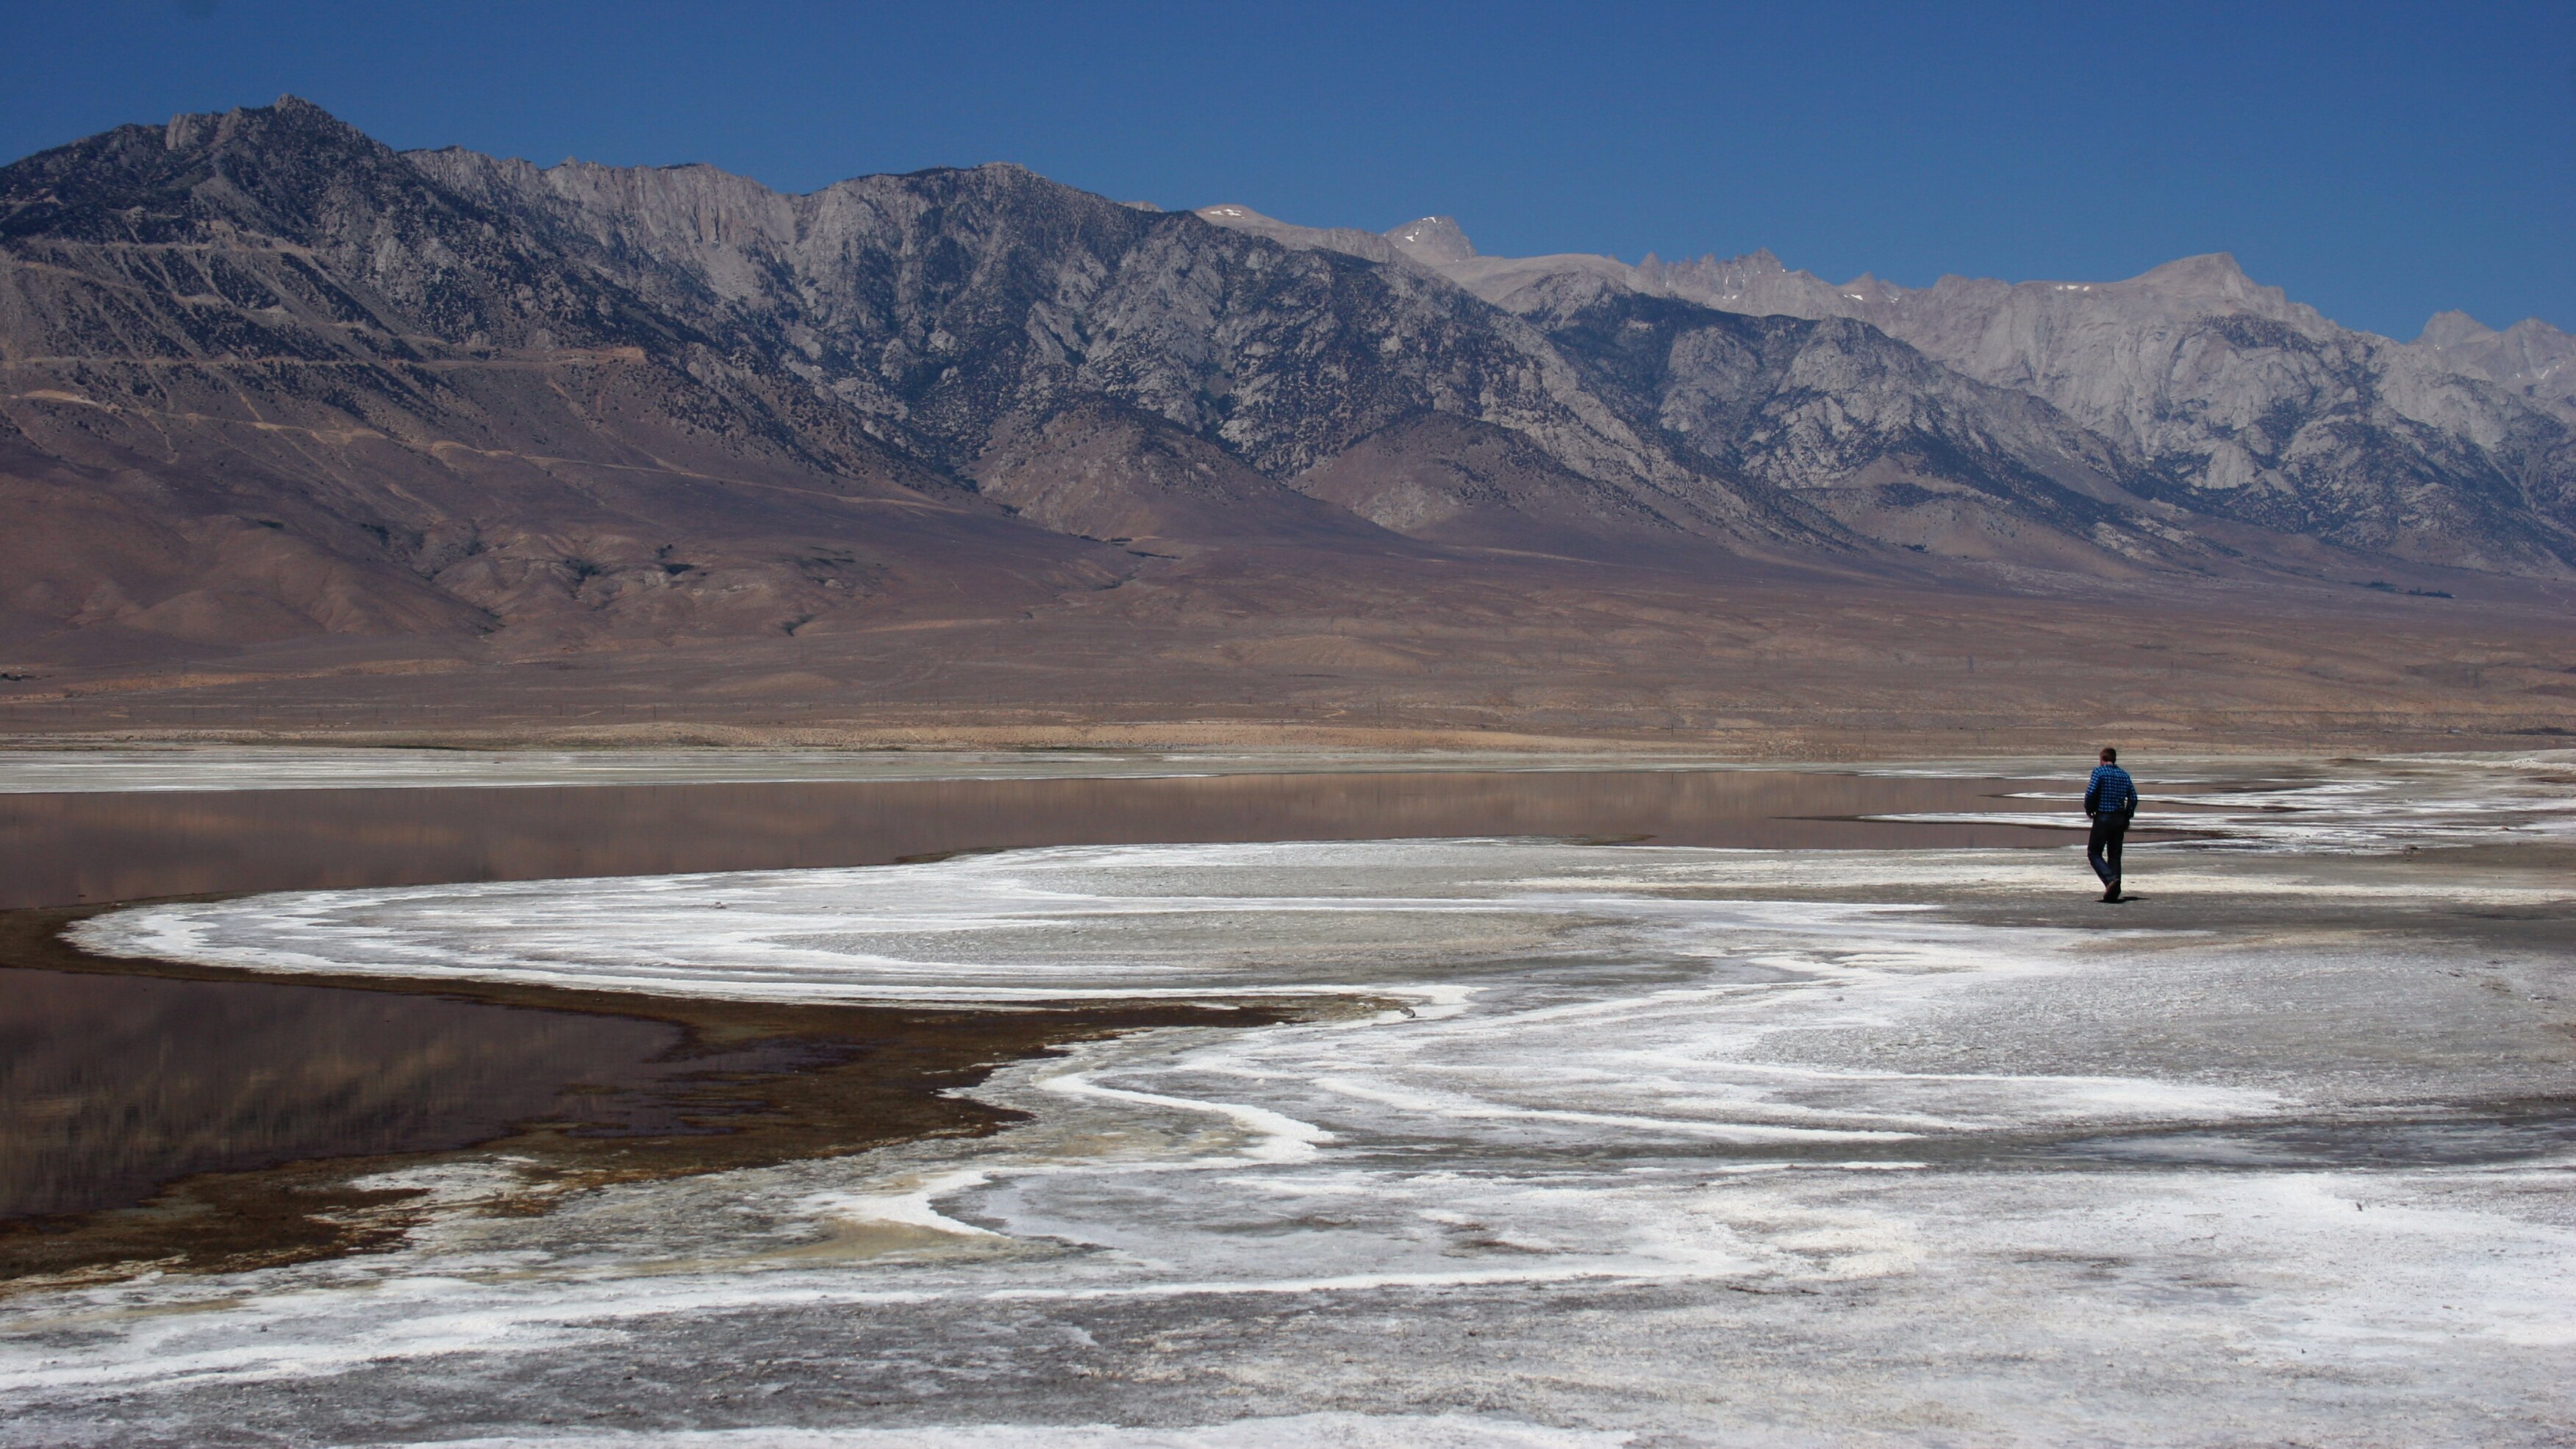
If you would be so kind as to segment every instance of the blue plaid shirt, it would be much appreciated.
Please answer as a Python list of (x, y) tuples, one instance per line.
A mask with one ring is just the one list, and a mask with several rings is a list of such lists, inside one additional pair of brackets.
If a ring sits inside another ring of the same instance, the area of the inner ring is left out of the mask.
[(2116, 818), (2124, 822), (2134, 815), (2139, 800), (2134, 783), (2126, 771), (2117, 765), (2106, 763), (2097, 766), (2092, 772), (2084, 798), (2084, 813), (2095, 819)]

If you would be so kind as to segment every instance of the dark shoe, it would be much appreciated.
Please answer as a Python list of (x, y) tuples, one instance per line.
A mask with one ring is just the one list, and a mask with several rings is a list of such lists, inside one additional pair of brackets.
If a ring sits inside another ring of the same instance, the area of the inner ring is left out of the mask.
[(2122, 897), (2116, 887), (2106, 889), (2100, 903), (2121, 903)]

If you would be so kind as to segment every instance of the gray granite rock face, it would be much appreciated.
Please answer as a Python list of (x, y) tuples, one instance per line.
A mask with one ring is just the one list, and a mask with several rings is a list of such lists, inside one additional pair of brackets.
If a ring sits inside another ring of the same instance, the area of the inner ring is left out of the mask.
[(2497, 334), (2465, 318), (2437, 323), (2414, 345), (2340, 327), (2277, 289), (2256, 284), (2225, 254), (2182, 259), (2121, 283), (2005, 282), (1947, 276), (1930, 288), (1908, 289), (1866, 276), (1838, 286), (1758, 252), (1745, 257), (1627, 266), (1602, 257), (1464, 258), (1436, 263), (1445, 274), (1510, 310), (1545, 314), (1567, 288), (1633, 290), (1742, 314), (1857, 319), (1967, 378), (2043, 400), (2111, 444), (2150, 494), (2188, 510), (2368, 549), (2477, 568), (2555, 572), (2575, 556), (2576, 341), (2534, 320)]
[(413, 157), (426, 175), (549, 232), (569, 252), (698, 327), (763, 374), (790, 374), (910, 455), (941, 469), (968, 469), (1001, 432), (1094, 398), (1115, 399), (1206, 438), (1273, 478), (1297, 473), (1410, 414), (1442, 411), (1522, 431), (1605, 488), (1657, 490), (1688, 501), (1712, 527), (1799, 538), (1806, 530), (1761, 493), (1690, 469), (1587, 391), (1537, 330), (1409, 264), (1373, 235), (1289, 227), (1233, 206), (1179, 214), (1141, 213), (1005, 165), (856, 180), (792, 199), (702, 167), (642, 173), (569, 165), (549, 169), (448, 150)]
[(2418, 354), (2429, 352), (2437, 365), (2491, 381), (2557, 410), (2560, 416), (2576, 420), (2576, 336), (2529, 317), (2499, 332), (2456, 310), (2437, 314), (2415, 341)]
[(1604, 396), (1626, 400), (1640, 429), (1657, 429), (1711, 471), (1758, 479), (1825, 512), (1859, 533), (1974, 556), (1999, 556), (1999, 539), (2035, 525), (2135, 560), (2160, 556), (2182, 539), (2149, 502), (2158, 481), (2106, 442), (2035, 398), (1963, 377), (1865, 324), (1838, 318), (1747, 317), (1638, 293), (1604, 289), (1583, 305), (1555, 314), (1550, 334)]

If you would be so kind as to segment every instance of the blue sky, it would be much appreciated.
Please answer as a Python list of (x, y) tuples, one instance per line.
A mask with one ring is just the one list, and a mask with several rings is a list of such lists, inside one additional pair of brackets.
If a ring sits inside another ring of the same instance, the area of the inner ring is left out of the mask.
[(1388, 227), (1428, 212), (1454, 213), (1486, 252), (1737, 253), (1761, 246), (1838, 280), (1865, 270), (1915, 286), (1950, 272), (2024, 279), (2125, 277), (2178, 255), (2220, 250), (2345, 323), (2410, 337), (2434, 309), (2458, 306), (2497, 326), (2531, 314), (2576, 331), (2576, 3), (2365, 5), (936, 4), (329, 4), (274, 0), (0, 0), (0, 151), (12, 158), (117, 124), (305, 95), (397, 147), (456, 144), (548, 162), (570, 156), (625, 165), (705, 161), (796, 191), (861, 173), (1010, 159), (1089, 190), (1176, 207), (1231, 200), (1304, 224)]

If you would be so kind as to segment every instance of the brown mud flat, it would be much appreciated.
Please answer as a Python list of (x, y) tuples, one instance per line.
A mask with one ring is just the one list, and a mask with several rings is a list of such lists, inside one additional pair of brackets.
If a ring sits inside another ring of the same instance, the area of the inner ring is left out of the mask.
[(360, 1188), (359, 1180), (392, 1170), (507, 1159), (516, 1182), (475, 1205), (484, 1213), (540, 1213), (581, 1189), (852, 1154), (925, 1137), (986, 1135), (1020, 1115), (959, 1096), (1001, 1066), (1080, 1042), (1161, 1026), (1263, 1026), (1319, 1010), (1314, 1004), (1249, 1003), (1234, 1009), (1171, 1005), (1080, 1006), (968, 1011), (726, 1002), (477, 983), (415, 984), (354, 977), (301, 977), (289, 986), (255, 973), (91, 956), (59, 938), (65, 926), (110, 906), (0, 911), (0, 966), (251, 986), (424, 995), (501, 1010), (662, 1024), (673, 1038), (644, 1080), (606, 1092), (569, 1082), (556, 1110), (438, 1150), (326, 1155), (180, 1177), (131, 1206), (0, 1219), (0, 1296), (165, 1271), (219, 1274), (391, 1247), (430, 1215), (426, 1189)]

